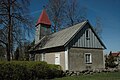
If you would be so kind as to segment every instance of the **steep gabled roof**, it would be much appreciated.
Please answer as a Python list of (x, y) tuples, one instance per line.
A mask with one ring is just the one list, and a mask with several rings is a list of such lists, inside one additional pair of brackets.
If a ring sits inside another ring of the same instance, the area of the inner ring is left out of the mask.
[(89, 22), (88, 22), (92, 30), (96, 36), (99, 41), (103, 47), (104, 49), (108, 49), (106, 47), (97, 34), (94, 29)]
[(47, 42), (43, 48), (43, 49), (46, 48), (50, 48), (60, 46), (64, 46), (68, 41), (69, 43), (69, 41), (78, 31), (80, 29), (88, 22), (85, 21), (81, 23), (80, 23), (68, 28), (62, 30), (51, 35), (50, 36), (50, 40), (48, 41)]
[(50, 27), (51, 23), (47, 14), (45, 10), (43, 10), (37, 22), (36, 27), (38, 24), (42, 24), (49, 25)]
[[(85, 22), (82, 22), (71, 27), (64, 29), (49, 36), (49, 39), (46, 43), (41, 49), (40, 47), (40, 50), (43, 49), (53, 48), (61, 46), (66, 46), (68, 43), (69, 45), (69, 43), (81, 29), (88, 23), (90, 22), (86, 21), (83, 21)], [(105, 49), (107, 48), (105, 46), (97, 35), (94, 30), (93, 30), (99, 41), (103, 47)], [(91, 29), (93, 29), (92, 27)]]

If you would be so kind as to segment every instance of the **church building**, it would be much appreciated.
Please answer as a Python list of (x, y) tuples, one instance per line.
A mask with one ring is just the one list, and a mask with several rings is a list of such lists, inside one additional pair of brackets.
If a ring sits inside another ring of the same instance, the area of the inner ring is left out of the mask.
[(96, 33), (93, 28), (89, 22), (90, 21), (84, 21), (75, 25), (62, 30), (54, 33), (51, 32), (51, 21), (50, 21), (48, 16), (45, 10), (43, 10), (37, 22), (36, 27), (35, 44), (30, 51), (30, 54), (35, 55), (34, 58), (35, 61), (45, 61), (49, 64), (54, 64), (59, 65), (61, 66), (63, 70), (80, 71), (88, 69), (100, 69), (105, 67), (104, 60), (103, 50), (106, 49), (105, 45)]

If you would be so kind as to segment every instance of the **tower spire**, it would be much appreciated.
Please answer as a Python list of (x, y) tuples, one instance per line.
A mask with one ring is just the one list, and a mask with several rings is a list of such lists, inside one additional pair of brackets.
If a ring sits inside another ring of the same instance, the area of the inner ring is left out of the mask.
[(38, 43), (39, 39), (40, 40), (45, 36), (49, 35), (51, 32), (51, 27), (50, 29), (51, 23), (45, 10), (46, 9), (43, 9), (41, 14), (37, 22), (36, 27), (36, 31), (35, 40), (35, 44)]
[(36, 26), (40, 24), (42, 24), (46, 25), (51, 26), (51, 23), (45, 9), (43, 9), (41, 14), (37, 22)]

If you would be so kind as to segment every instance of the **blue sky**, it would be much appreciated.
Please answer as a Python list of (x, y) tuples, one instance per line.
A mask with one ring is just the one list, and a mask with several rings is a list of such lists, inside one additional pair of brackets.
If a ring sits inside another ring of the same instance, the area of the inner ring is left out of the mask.
[[(95, 21), (96, 17), (100, 17), (101, 18), (102, 26), (102, 40), (106, 46), (108, 48), (105, 51), (105, 53), (109, 53), (111, 51), (115, 52), (120, 51), (120, 0), (78, 0), (81, 6), (83, 6), (87, 7), (87, 15), (88, 19), (91, 24), (91, 25), (95, 26)], [(30, 7), (31, 13), (31, 14), (34, 18), (35, 19), (34, 21), (36, 22), (42, 10), (44, 5), (47, 4), (48, 0), (31, 0), (32, 2)]]

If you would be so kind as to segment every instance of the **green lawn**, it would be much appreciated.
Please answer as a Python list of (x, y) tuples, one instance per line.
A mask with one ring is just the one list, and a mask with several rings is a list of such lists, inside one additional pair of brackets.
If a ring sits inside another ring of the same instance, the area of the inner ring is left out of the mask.
[(59, 78), (53, 79), (56, 80), (120, 80), (120, 72), (110, 72), (108, 73), (95, 73), (92, 75), (85, 75), (77, 76), (67, 77)]

